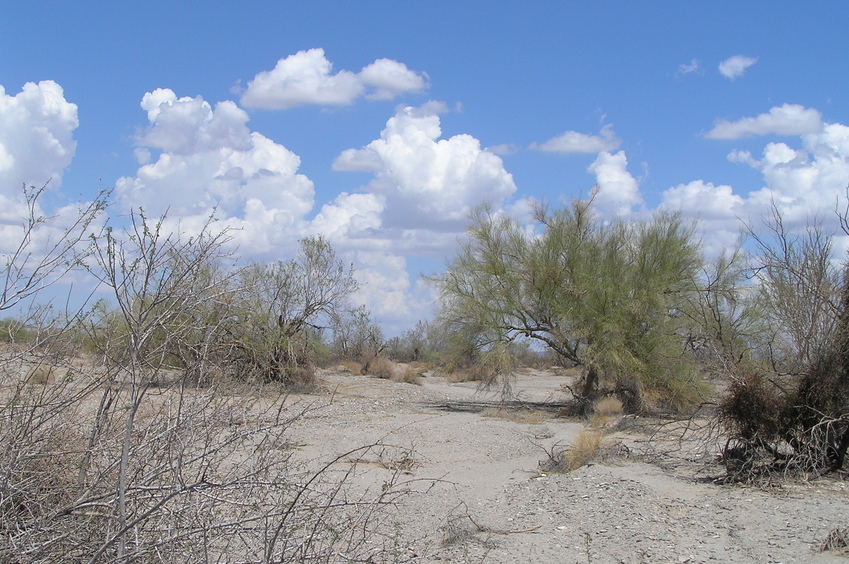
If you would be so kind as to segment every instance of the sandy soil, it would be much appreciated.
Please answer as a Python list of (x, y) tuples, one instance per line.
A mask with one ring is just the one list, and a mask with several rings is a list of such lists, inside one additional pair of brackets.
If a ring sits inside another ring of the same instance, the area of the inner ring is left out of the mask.
[(846, 482), (834, 478), (763, 488), (716, 484), (711, 478), (723, 474), (712, 453), (704, 453), (699, 444), (674, 440), (677, 435), (654, 435), (656, 422), (630, 419), (620, 423), (604, 442), (620, 455), (567, 473), (543, 473), (541, 466), (550, 453), (570, 444), (585, 426), (581, 421), (556, 417), (564, 377), (549, 373), (520, 374), (513, 388), (517, 401), (499, 409), (500, 393), (479, 391), (473, 383), (449, 384), (441, 377), (427, 376), (420, 387), (331, 370), (321, 373), (326, 393), (294, 398), (293, 404), (315, 407), (289, 430), (299, 459), (323, 463), (362, 445), (379, 444), (376, 448), (344, 457), (344, 461), (359, 460), (349, 480), (353, 488), (376, 490), (397, 476), (406, 495), (402, 496), (383, 539), (392, 539), (399, 562), (525, 562), (548, 563), (619, 562), (847, 562), (842, 554), (817, 551), (824, 539), (836, 528), (849, 527), (849, 493)]

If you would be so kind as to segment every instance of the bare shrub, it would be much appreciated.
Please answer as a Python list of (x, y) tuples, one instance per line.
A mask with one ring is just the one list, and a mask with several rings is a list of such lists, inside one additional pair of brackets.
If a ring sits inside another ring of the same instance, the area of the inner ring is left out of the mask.
[[(202, 235), (186, 239), (165, 230), (163, 220), (151, 224), (142, 216), (133, 216), (129, 232), (96, 237), (95, 258), (87, 264), (113, 294), (117, 312), (106, 320), (121, 330), (111, 332), (98, 316), (83, 323), (93, 334), (89, 344), (100, 354), (87, 362), (70, 347), (75, 339), (38, 340), (28, 347), (7, 346), (0, 349), (0, 557), (1, 562), (202, 562), (231, 560), (272, 562), (313, 561), (380, 561), (390, 548), (392, 540), (382, 541), (386, 511), (400, 493), (395, 487), (396, 472), (379, 491), (361, 491), (348, 483), (356, 464), (344, 461), (359, 458), (378, 445), (354, 449), (332, 460), (295, 462), (285, 437), (290, 424), (304, 413), (285, 405), (286, 393), (276, 386), (277, 396), (270, 395), (271, 387), (216, 380), (203, 385), (173, 369), (175, 362), (186, 362), (181, 350), (193, 352), (193, 365), (182, 364), (183, 370), (220, 370), (213, 360), (227, 359), (210, 342), (219, 335), (203, 307), (217, 296), (218, 283), (200, 272), (218, 255), (220, 237)], [(56, 317), (39, 335), (60, 336), (70, 326)]]
[(406, 366), (402, 367), (398, 367), (394, 372), (393, 376), (391, 377), (392, 381), (400, 383), (407, 383), (417, 385), (422, 385), (422, 378), (423, 380), (422, 372), (411, 366)]
[(367, 374), (382, 379), (391, 379), (395, 376), (395, 371), (393, 363), (387, 359), (381, 356), (377, 356), (372, 359), (364, 363), (362, 370), (363, 374)]
[[(831, 257), (832, 240), (817, 222), (800, 231), (787, 227), (774, 205), (772, 215), (766, 222), (768, 236), (752, 235), (759, 250), (754, 272), (759, 281), (759, 290), (749, 308), (730, 309), (726, 298), (724, 308), (713, 307), (713, 319), (726, 321), (726, 342), (717, 331), (707, 342), (720, 372), (731, 381), (719, 405), (719, 421), (728, 438), (723, 453), (729, 481), (757, 481), (791, 473), (818, 474), (841, 469), (849, 446), (849, 299), (849, 285), (840, 282)], [(734, 327), (756, 328), (746, 336)], [(727, 354), (732, 349), (739, 352), (735, 355)]]
[(229, 322), (225, 324), (225, 330), (232, 345), (232, 365), (238, 377), (248, 379), (258, 378), (300, 388), (314, 384), (318, 345), (323, 330), (338, 324), (338, 320), (351, 308), (347, 301), (357, 287), (352, 268), (341, 262), (329, 242), (320, 236), (302, 239), (297, 257), (287, 262), (280, 261), (268, 265), (254, 264), (240, 271)]

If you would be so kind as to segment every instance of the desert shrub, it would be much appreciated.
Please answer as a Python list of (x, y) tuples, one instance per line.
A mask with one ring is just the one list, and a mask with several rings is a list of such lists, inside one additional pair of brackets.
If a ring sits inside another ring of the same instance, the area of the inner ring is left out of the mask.
[[(304, 414), (284, 406), (285, 393), (270, 398), (267, 389), (243, 385), (236, 395), (215, 386), (199, 387), (187, 378), (170, 378), (171, 357), (179, 359), (181, 347), (192, 351), (202, 370), (219, 351), (200, 338), (217, 339), (216, 326), (200, 325), (196, 312), (209, 304), (216, 285), (205, 282), (199, 270), (219, 249), (220, 238), (168, 233), (163, 220), (151, 223), (135, 214), (126, 233), (107, 232), (94, 238), (94, 256), (84, 262), (113, 294), (113, 307), (102, 311), (114, 318), (90, 320), (85, 326), (97, 330), (89, 344), (99, 352), (95, 363), (82, 363), (75, 350), (38, 346), (0, 348), (0, 526), (0, 562), (202, 562), (232, 560), (261, 562), (338, 561), (340, 556), (362, 562), (383, 560), (387, 545), (374, 538), (376, 531), (386, 530), (382, 515), (396, 497), (393, 477), (378, 491), (351, 495), (345, 484), (352, 471), (334, 472), (347, 461), (361, 459), (374, 445), (358, 448), (316, 466), (294, 464), (284, 438), (287, 428)], [(61, 335), (70, 325), (55, 319), (41, 334)], [(79, 255), (68, 251), (55, 264), (78, 263)], [(107, 330), (112, 322), (122, 329), (115, 334)], [(36, 294), (22, 285), (29, 298)], [(6, 266), (16, 272), (14, 260)]]
[[(831, 238), (823, 234), (818, 223), (798, 233), (786, 226), (776, 208), (767, 224), (772, 236), (755, 236), (759, 254), (754, 260), (760, 290), (750, 298), (752, 315), (732, 315), (714, 307), (714, 319), (733, 321), (740, 326), (758, 329), (748, 335), (749, 347), (733, 345), (740, 354), (715, 354), (730, 383), (719, 405), (719, 419), (728, 438), (723, 454), (731, 480), (750, 481), (788, 472), (827, 472), (842, 468), (849, 445), (849, 285), (840, 282), (831, 258)], [(726, 351), (733, 347), (716, 338), (710, 348), (715, 351)], [(765, 344), (757, 345), (758, 337)]]
[(371, 375), (381, 379), (390, 379), (394, 377), (395, 372), (393, 363), (384, 357), (380, 356), (374, 356), (370, 359), (364, 358), (363, 366), (361, 370), (362, 374), (367, 375)]
[(258, 264), (251, 265), (240, 272), (232, 300), (231, 312), (223, 328), (231, 347), (230, 356), (231, 365), (239, 378), (264, 380), (299, 387), (314, 381), (322, 330), (331, 326), (350, 309), (348, 299), (357, 288), (352, 269), (337, 259), (334, 249), (324, 238), (315, 237), (302, 239), (297, 257), (287, 262), (279, 261), (268, 265)]
[(412, 365), (408, 365), (399, 370), (398, 369), (392, 377), (392, 380), (396, 382), (413, 384), (417, 385), (421, 385), (423, 372)]
[(26, 344), (31, 342), (36, 337), (32, 327), (27, 327), (21, 320), (14, 318), (8, 317), (0, 320), (0, 343), (17, 344)]
[(332, 339), (330, 347), (330, 353), (336, 360), (360, 360), (365, 354), (374, 356), (381, 353), (387, 345), (384, 339), (383, 332), (379, 325), (371, 317), (371, 312), (362, 306), (351, 311), (341, 311), (333, 318), (331, 327)]
[(362, 364), (358, 362), (350, 360), (343, 360), (339, 362), (339, 365), (352, 374), (361, 374), (362, 368)]
[(648, 409), (643, 399), (647, 392), (658, 391), (653, 397), (664, 398), (670, 389), (677, 394), (670, 406), (688, 408), (696, 396), (685, 394), (684, 382), (692, 381), (696, 366), (686, 357), (686, 318), (679, 314), (687, 294), (693, 292), (701, 260), (693, 231), (678, 214), (658, 213), (646, 222), (604, 221), (592, 208), (592, 201), (574, 201), (570, 206), (553, 211), (541, 205), (535, 210), (538, 232), (530, 234), (526, 226), (485, 206), (473, 212), (465, 243), (444, 274), (431, 278), (441, 293), (442, 319), (467, 331), (470, 354), (487, 350), (496, 343), (503, 346), (529, 339), (556, 352), (562, 365), (582, 367), (582, 381), (572, 389), (578, 401), (588, 402), (608, 392), (620, 394), (627, 410)]

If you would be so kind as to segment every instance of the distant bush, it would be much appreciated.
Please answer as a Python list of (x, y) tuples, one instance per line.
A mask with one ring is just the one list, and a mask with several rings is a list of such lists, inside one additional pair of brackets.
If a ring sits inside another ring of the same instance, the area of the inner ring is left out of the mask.
[(364, 374), (373, 376), (382, 379), (391, 379), (395, 374), (393, 363), (387, 359), (381, 356), (375, 356), (372, 358), (364, 362), (361, 371)]
[(29, 327), (21, 320), (9, 317), (0, 320), (0, 343), (11, 344), (28, 344), (36, 337), (33, 328)]
[(422, 385), (422, 371), (411, 365), (402, 368), (396, 371), (391, 378), (394, 382), (414, 384), (415, 385)]

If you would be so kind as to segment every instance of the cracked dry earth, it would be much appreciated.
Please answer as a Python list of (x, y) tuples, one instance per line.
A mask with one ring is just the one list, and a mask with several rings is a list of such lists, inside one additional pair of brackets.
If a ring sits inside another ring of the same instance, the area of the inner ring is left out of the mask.
[(567, 563), (712, 562), (849, 562), (840, 552), (819, 552), (821, 544), (834, 529), (849, 527), (849, 491), (842, 479), (830, 478), (809, 482), (788, 482), (770, 489), (717, 484), (710, 479), (724, 473), (712, 454), (696, 443), (654, 433), (652, 422), (633, 420), (607, 435), (602, 444), (619, 455), (564, 473), (543, 473), (540, 464), (550, 453), (570, 444), (585, 426), (582, 421), (556, 417), (564, 377), (548, 372), (520, 373), (512, 389), (516, 400), (499, 407), (500, 392), (480, 392), (473, 383), (450, 384), (438, 376), (425, 376), (420, 387), (332, 370), (321, 372), (325, 393), (294, 398), (314, 406), (290, 429), (290, 441), (297, 445), (296, 457), (322, 463), (361, 445), (380, 444), (362, 456), (348, 480), (352, 487), (377, 491), (395, 475), (406, 493), (392, 510), (391, 529), (383, 533), (393, 538), (395, 560), (409, 562)]

